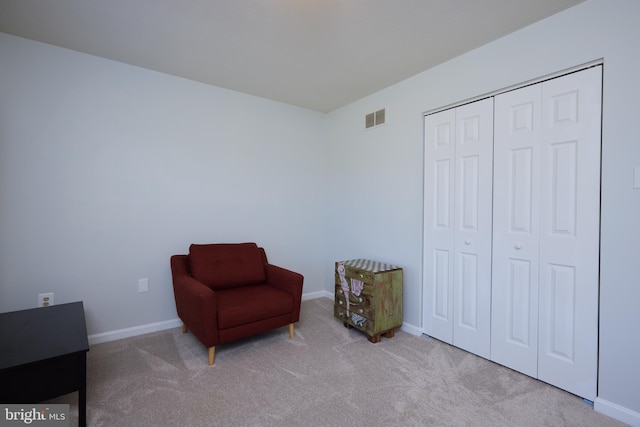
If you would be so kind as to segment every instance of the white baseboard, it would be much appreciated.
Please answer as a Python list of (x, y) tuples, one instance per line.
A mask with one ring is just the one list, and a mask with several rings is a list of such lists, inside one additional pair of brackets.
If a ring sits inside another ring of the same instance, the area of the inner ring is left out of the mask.
[(302, 295), (302, 299), (303, 301), (308, 300), (320, 298), (328, 298), (333, 299), (334, 295), (331, 293), (327, 291), (316, 291), (318, 292), (307, 293)]
[(175, 319), (143, 325), (107, 332), (91, 335), (88, 338), (90, 345), (102, 343), (131, 337), (178, 327), (182, 326), (181, 320), (177, 318)]
[(633, 426), (640, 426), (640, 413), (629, 409), (620, 405), (613, 403), (597, 397), (594, 402), (594, 410), (615, 419)]
[[(183, 326), (179, 318), (169, 320), (150, 324), (143, 325), (107, 332), (91, 335), (88, 338), (90, 345), (98, 344), (117, 340), (164, 330)], [(302, 295), (302, 300), (309, 300), (319, 298), (325, 298), (334, 299), (333, 293), (326, 291), (316, 291), (318, 292), (307, 293)], [(421, 329), (405, 322), (400, 329), (406, 332), (418, 336), (422, 334)]]
[[(182, 326), (182, 321), (178, 318), (150, 324), (149, 324), (132, 327), (118, 330), (95, 334), (88, 336), (89, 344), (90, 345), (98, 344), (136, 336), (164, 330)], [(333, 299), (333, 295), (326, 291), (320, 291), (301, 295), (303, 300), (307, 300), (325, 297)]]
[(422, 329), (414, 325), (404, 322), (401, 327), (401, 330), (415, 336), (421, 336), (422, 334)]

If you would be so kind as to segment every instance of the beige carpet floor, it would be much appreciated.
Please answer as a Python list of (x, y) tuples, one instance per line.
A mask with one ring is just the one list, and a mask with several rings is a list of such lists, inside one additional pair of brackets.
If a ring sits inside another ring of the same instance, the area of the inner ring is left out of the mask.
[[(439, 341), (398, 331), (394, 337), (372, 345), (361, 332), (344, 328), (341, 322), (333, 317), (332, 300), (322, 298), (303, 302), (300, 322), (296, 326), (296, 338), (290, 341), (286, 327), (239, 342), (217, 346), (215, 367), (207, 367), (207, 351), (190, 333), (182, 334), (179, 328), (92, 346), (88, 355), (88, 426), (470, 426), (620, 426), (624, 425), (597, 412), (580, 398)], [(52, 403), (71, 403), (71, 426), (77, 425), (77, 392), (53, 400)]]

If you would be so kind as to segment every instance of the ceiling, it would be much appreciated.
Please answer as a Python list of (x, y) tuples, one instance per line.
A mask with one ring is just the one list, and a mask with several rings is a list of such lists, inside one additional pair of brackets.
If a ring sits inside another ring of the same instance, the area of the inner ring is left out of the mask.
[(11, 34), (217, 86), (323, 112), (329, 112), (551, 15), (580, 3), (585, 0), (213, 0), (0, 0), (0, 31)]

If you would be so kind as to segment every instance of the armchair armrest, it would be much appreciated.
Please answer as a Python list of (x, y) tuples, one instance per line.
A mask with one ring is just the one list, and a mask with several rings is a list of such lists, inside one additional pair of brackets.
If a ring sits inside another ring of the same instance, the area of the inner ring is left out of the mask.
[(178, 315), (188, 329), (208, 347), (213, 346), (218, 343), (217, 310), (215, 292), (201, 282), (189, 275), (186, 255), (175, 255), (171, 257), (171, 265), (174, 293)]
[(287, 269), (270, 264), (266, 264), (266, 285), (274, 287), (290, 294), (293, 299), (293, 304), (292, 323), (297, 322), (299, 319), (304, 276), (300, 274)]

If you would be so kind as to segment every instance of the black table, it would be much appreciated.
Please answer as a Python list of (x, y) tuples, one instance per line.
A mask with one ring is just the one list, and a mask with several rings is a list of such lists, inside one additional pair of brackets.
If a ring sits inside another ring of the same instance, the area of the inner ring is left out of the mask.
[(0, 314), (0, 404), (37, 403), (78, 390), (79, 426), (86, 426), (86, 353), (89, 349), (83, 305), (82, 301), (45, 307)]

